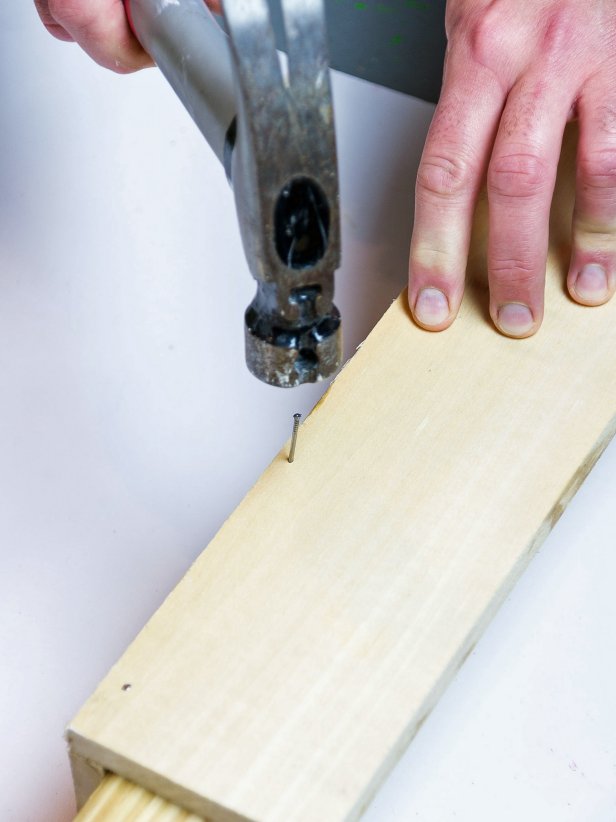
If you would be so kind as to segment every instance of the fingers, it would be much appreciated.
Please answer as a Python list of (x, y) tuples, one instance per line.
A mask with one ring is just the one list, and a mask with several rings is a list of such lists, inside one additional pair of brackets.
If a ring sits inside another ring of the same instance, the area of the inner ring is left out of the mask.
[[(154, 64), (132, 33), (126, 15), (123, 0), (35, 0), (35, 4), (40, 17), (47, 30), (56, 38), (65, 41), (75, 41), (98, 63), (118, 73), (129, 73)], [(207, 5), (212, 12), (221, 14), (221, 0), (206, 0)]]
[(563, 134), (572, 99), (551, 84), (549, 89), (541, 78), (527, 76), (511, 90), (500, 123), (488, 171), (489, 232), (488, 265), (490, 291), (490, 315), (500, 332), (513, 337), (528, 337), (537, 330), (543, 318), (544, 283), (548, 248), (549, 216)]
[(130, 30), (122, 0), (35, 0), (42, 20), (50, 32), (61, 39), (73, 39), (99, 64), (119, 73), (128, 73), (152, 65), (152, 60), (142, 48)]
[(586, 305), (599, 305), (609, 300), (616, 290), (616, 94), (613, 90), (613, 78), (596, 77), (583, 90), (578, 104), (579, 120), (579, 135), (577, 169), (577, 185), (572, 234), (573, 247), (567, 282), (569, 291), (574, 300)]
[(71, 35), (56, 22), (49, 12), (47, 4), (47, 0), (35, 0), (35, 6), (42, 22), (46, 29), (57, 39), (68, 42), (73, 42)]
[(493, 75), (481, 66), (453, 57), (448, 60), (443, 89), (426, 141), (417, 177), (414, 226), (411, 244), (409, 271), (409, 304), (415, 320), (422, 327), (435, 331), (444, 329), (454, 320), (462, 298), (474, 208), (501, 112), (505, 94)]

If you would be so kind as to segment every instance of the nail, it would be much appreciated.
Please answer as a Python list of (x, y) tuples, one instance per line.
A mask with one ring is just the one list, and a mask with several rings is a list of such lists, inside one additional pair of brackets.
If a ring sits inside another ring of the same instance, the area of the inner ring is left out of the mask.
[(293, 463), (294, 460), (298, 433), (301, 417), (301, 413), (295, 413), (293, 416), (294, 419), (291, 445), (288, 460), (289, 463)]
[(497, 318), (497, 324), (500, 330), (505, 334), (514, 337), (518, 337), (523, 336), (532, 330), (534, 323), (533, 316), (528, 306), (520, 303), (509, 303), (499, 307)]
[(573, 285), (573, 288), (577, 296), (584, 301), (596, 303), (604, 301), (608, 296), (608, 286), (606, 273), (603, 267), (597, 264), (587, 264), (578, 274)]
[(448, 318), (450, 311), (448, 300), (444, 293), (438, 289), (431, 287), (421, 289), (415, 303), (415, 316), (420, 323), (427, 326), (436, 326), (441, 324)]

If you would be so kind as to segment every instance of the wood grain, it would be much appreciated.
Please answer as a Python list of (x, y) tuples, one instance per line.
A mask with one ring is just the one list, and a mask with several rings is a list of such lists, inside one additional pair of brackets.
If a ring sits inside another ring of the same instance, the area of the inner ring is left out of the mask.
[[(535, 338), (517, 342), (495, 334), (486, 317), (487, 293), (479, 278), (469, 287), (458, 319), (446, 333), (430, 335), (409, 320), (404, 296), (396, 301), (301, 428), (297, 460), (290, 466), (283, 451), (276, 459), (72, 723), (68, 735), (72, 751), (200, 815), (217, 820), (266, 820), (270, 822), (329, 822), (356, 819), (406, 747), (613, 434), (616, 426), (616, 303), (593, 309), (578, 307), (565, 295), (563, 265), (571, 202), (571, 175), (561, 180), (553, 226), (544, 327)], [(474, 260), (479, 259), (484, 222), (478, 221)]]
[(113, 820), (113, 822), (203, 822), (203, 818), (190, 813), (166, 801), (144, 789), (113, 774), (109, 774), (104, 777), (87, 804), (76, 817), (75, 822), (101, 822), (101, 820)]

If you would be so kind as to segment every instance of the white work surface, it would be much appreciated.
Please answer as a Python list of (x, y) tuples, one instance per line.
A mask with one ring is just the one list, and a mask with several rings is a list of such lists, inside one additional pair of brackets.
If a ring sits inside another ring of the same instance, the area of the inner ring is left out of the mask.
[[(90, 63), (76, 48), (53, 41), (39, 25), (31, 2), (24, 0), (0, 8), (0, 472), (0, 822), (67, 822), (75, 810), (63, 735), (64, 726), (223, 522), (289, 435), (293, 411), (307, 412), (326, 386), (283, 391), (264, 386), (247, 373), (243, 358), (243, 311), (255, 292), (240, 246), (232, 196), (218, 163), (157, 70), (119, 78)], [(365, 822), (470, 821), (615, 822), (616, 806), (616, 448), (612, 444), (366, 814)], [(341, 170), (344, 264), (337, 280), (337, 301), (344, 315), (346, 354), (352, 353), (405, 283), (414, 176), (432, 106), (338, 74), (334, 79)], [(592, 313), (589, 309), (587, 346), (593, 346)], [(300, 438), (296, 470), (302, 471)]]

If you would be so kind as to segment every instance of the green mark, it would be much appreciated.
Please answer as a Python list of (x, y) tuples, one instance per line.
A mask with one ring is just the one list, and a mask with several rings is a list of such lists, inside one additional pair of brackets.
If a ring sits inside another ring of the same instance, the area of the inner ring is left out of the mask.
[(393, 35), (391, 39), (391, 44), (395, 46), (400, 45), (402, 42), (402, 35)]
[(358, 1), (360, 2), (355, 2), (355, 8), (358, 10), (364, 10), (366, 7), (366, 3), (364, 2)]

